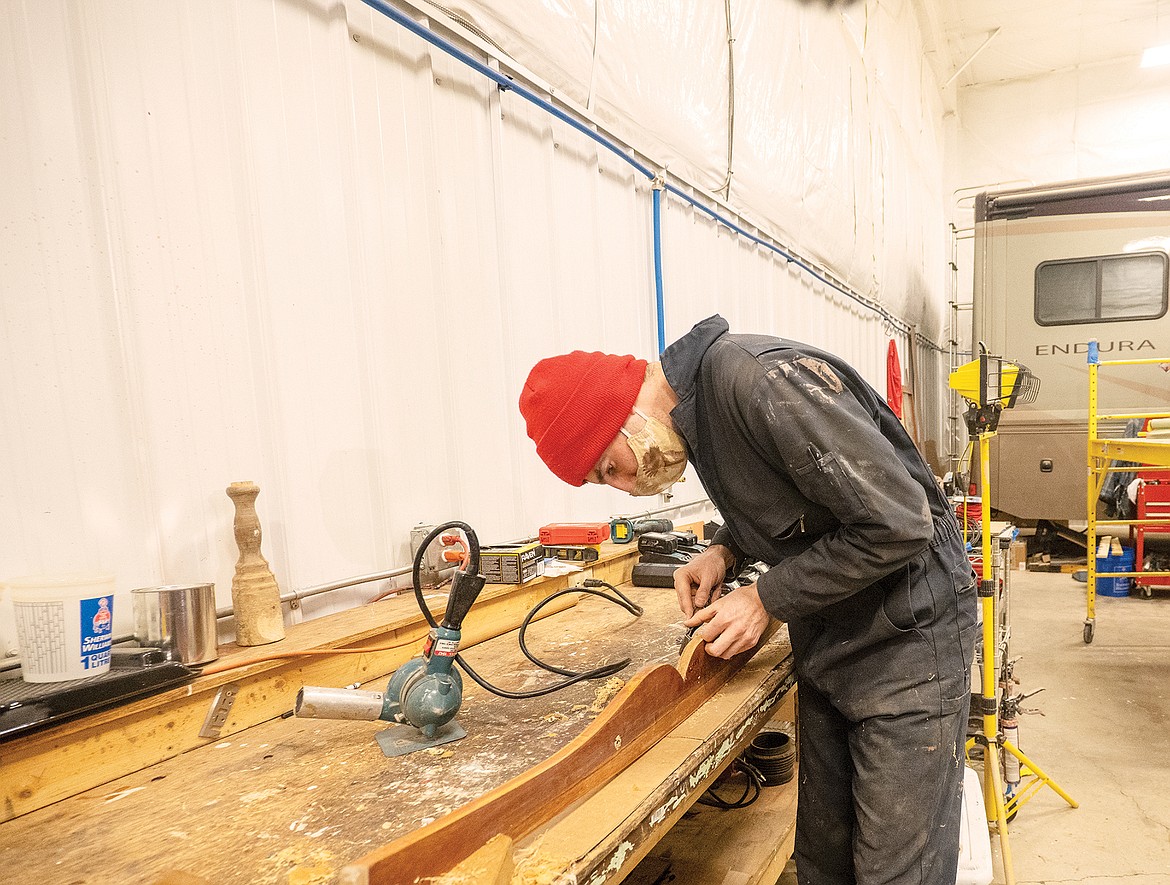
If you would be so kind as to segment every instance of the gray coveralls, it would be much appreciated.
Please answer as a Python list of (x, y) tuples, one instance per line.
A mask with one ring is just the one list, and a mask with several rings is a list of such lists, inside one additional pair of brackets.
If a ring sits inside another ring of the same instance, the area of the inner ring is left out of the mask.
[(771, 337), (729, 334), (726, 320), (713, 315), (667, 349), (661, 357), (666, 379), (680, 400), (670, 416), (687, 443), (689, 460), (726, 523), (714, 539), (742, 557), (771, 565), (756, 585), (767, 612), (789, 624), (799, 685), (800, 776), (796, 844), (797, 875), (802, 885), (911, 885), (954, 885), (958, 859), (964, 741), (976, 625), (975, 580), (952, 512), (931, 471), (883, 399), (840, 358), (799, 343)]

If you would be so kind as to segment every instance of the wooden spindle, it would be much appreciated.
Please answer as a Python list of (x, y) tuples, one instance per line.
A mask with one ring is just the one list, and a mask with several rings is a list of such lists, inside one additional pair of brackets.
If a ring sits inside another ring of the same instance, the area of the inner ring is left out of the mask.
[(232, 596), (235, 613), (237, 644), (244, 646), (263, 645), (283, 639), (285, 634), (279, 587), (267, 561), (261, 553), (261, 527), (254, 504), (260, 489), (253, 482), (234, 482), (225, 490), (235, 505), (234, 532), (239, 554), (232, 583)]

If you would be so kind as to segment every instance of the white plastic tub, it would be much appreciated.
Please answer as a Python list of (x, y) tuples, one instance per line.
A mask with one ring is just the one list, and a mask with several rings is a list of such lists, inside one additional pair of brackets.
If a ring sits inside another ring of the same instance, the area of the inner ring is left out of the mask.
[(21, 660), (22, 677), (26, 682), (41, 683), (76, 680), (109, 672), (113, 629), (114, 579), (108, 575), (78, 575), (65, 577), (34, 577), (11, 580), (6, 583), (15, 613), (17, 641)]

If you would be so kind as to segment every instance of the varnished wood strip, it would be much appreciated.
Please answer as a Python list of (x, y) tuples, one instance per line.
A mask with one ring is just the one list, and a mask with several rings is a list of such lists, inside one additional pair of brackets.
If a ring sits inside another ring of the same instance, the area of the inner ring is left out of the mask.
[(796, 680), (788, 659), (772, 671), (771, 678), (762, 683), (749, 702), (750, 713), (727, 720), (684, 760), (673, 777), (668, 778), (627, 817), (621, 828), (608, 839), (577, 860), (574, 867), (578, 882), (588, 885), (621, 882), (647, 854), (660, 836), (671, 828), (717, 778), (730, 762), (743, 751), (769, 718), (773, 709), (793, 687)]
[[(419, 878), (441, 875), (499, 833), (518, 841), (579, 799), (595, 791), (685, 719), (753, 655), (754, 649), (725, 662), (707, 655), (700, 640), (690, 642), (677, 666), (661, 665), (645, 669), (632, 678), (598, 718), (570, 744), (528, 772), (422, 828), (366, 856), (342, 871), (341, 882), (357, 885), (413, 885)], [(759, 645), (766, 641), (777, 627), (774, 623)]]
[[(793, 678), (790, 645), (779, 634), (697, 711), (602, 788), (551, 824), (531, 834), (516, 850), (521, 874), (530, 877), (536, 871), (552, 880), (571, 877), (581, 885), (622, 882), (643, 857), (662, 839), (673, 840), (673, 826), (746, 746), (762, 726), (779, 712), (786, 718), (793, 718)], [(688, 881), (719, 882), (723, 876), (684, 878)], [(658, 880), (652, 864), (647, 882)]]

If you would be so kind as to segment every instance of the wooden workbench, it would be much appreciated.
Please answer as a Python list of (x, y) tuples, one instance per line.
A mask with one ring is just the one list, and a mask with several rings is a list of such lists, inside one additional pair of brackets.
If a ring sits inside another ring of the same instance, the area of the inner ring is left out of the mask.
[[(288, 627), (283, 641), (254, 648), (220, 646), (220, 659), (188, 684), (40, 730), (0, 745), (0, 821), (6, 821), (89, 789), (272, 720), (292, 709), (300, 685), (340, 686), (376, 681), (419, 653), (428, 628), (411, 593)], [(488, 585), (475, 603), (475, 615), (464, 625), (463, 640), (467, 647), (515, 629), (533, 606), (548, 595), (567, 586), (567, 577), (537, 579), (522, 586)], [(592, 576), (617, 584), (629, 578), (631, 557), (616, 553), (591, 568)], [(212, 735), (203, 736), (202, 728), (216, 699), (229, 690), (235, 700)], [(541, 612), (542, 616), (575, 604), (572, 594), (556, 600)], [(428, 602), (437, 618), (444, 610), (446, 594), (434, 593)], [(267, 655), (310, 652), (313, 656), (263, 660)], [(347, 649), (358, 653), (320, 654), (323, 649)]]
[[(192, 876), (212, 883), (333, 883), (344, 865), (514, 777), (571, 741), (601, 708), (598, 683), (583, 683), (542, 698), (518, 701), (491, 696), (469, 681), (459, 718), (469, 737), (448, 746), (394, 759), (385, 758), (373, 738), (387, 723), (285, 719), (263, 722), (0, 825), (0, 869), (19, 870), (27, 881), (94, 882), (155, 882)], [(532, 838), (529, 853), (541, 863), (571, 864), (584, 884), (621, 880), (761, 727), (791, 686), (791, 660), (783, 630), (719, 694), (618, 778)], [(626, 676), (645, 665), (676, 660), (683, 630), (673, 591), (628, 588), (647, 613), (640, 619), (591, 597), (529, 628), (530, 648), (551, 663), (582, 670), (623, 656), (635, 659)], [(511, 632), (469, 649), (465, 655), (482, 674), (508, 688), (531, 688), (553, 679), (522, 657)]]

